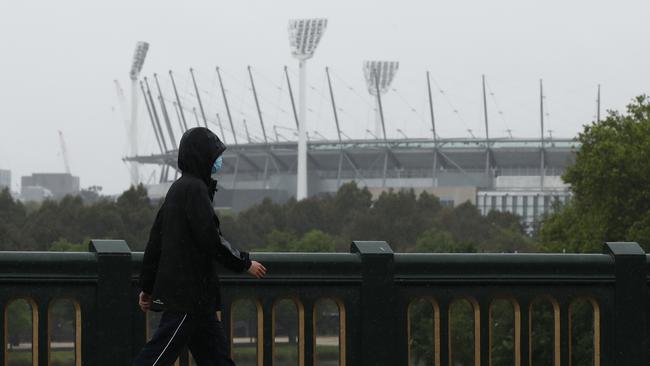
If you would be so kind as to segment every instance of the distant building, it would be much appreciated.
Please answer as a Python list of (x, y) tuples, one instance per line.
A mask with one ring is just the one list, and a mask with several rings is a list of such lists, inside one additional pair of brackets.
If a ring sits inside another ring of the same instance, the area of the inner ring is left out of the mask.
[(0, 190), (2, 190), (5, 188), (11, 188), (11, 171), (7, 170), (0, 169)]
[(559, 175), (543, 177), (539, 176), (505, 176), (497, 177), (494, 189), (490, 190), (482, 190), (477, 193), (476, 205), (484, 215), (493, 210), (512, 213), (520, 216), (525, 224), (532, 225), (541, 221), (544, 215), (552, 213), (569, 201), (571, 194), (569, 185), (563, 182)]
[(21, 195), (23, 199), (27, 201), (27, 197), (32, 197), (35, 193), (38, 198), (42, 192), (45, 196), (46, 192), (42, 191), (41, 193), (36, 194), (39, 188), (44, 189), (50, 192), (52, 198), (58, 199), (68, 195), (77, 195), (80, 191), (80, 182), (79, 178), (68, 173), (35, 173), (30, 176), (23, 176), (21, 179)]
[(20, 199), (25, 202), (41, 202), (47, 199), (53, 198), (52, 192), (47, 189), (40, 186), (23, 186), (21, 189)]

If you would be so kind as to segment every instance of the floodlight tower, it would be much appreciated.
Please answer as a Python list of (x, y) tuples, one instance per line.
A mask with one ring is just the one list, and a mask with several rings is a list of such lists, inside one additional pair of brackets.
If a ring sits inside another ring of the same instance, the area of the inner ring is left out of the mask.
[(381, 103), (381, 94), (385, 94), (388, 90), (399, 67), (399, 62), (393, 61), (364, 61), (364, 76), (367, 84), (368, 92), (375, 97), (376, 109), (376, 114), (375, 135), (379, 136), (383, 133), (383, 138), (386, 139), (385, 127), (383, 119), (383, 113)]
[(297, 176), (297, 188), (296, 199), (301, 200), (307, 198), (307, 124), (306, 91), (306, 61), (313, 56), (315, 50), (327, 26), (327, 19), (319, 18), (321, 19), (295, 19), (289, 21), (289, 37), (292, 55), (299, 60), (299, 107), (298, 130), (298, 153)]
[[(129, 143), (131, 156), (136, 156), (138, 153), (138, 137), (137, 120), (138, 84), (138, 79), (141, 71), (150, 45), (146, 42), (137, 42), (130, 71), (131, 87), (131, 120), (129, 126)], [(131, 164), (131, 184), (135, 185), (139, 184), (140, 180), (137, 163), (133, 162)]]

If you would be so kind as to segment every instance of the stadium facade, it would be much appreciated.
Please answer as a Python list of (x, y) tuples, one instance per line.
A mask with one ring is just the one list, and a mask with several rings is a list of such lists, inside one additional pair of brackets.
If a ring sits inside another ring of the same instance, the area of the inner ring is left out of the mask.
[[(354, 181), (360, 186), (366, 187), (376, 196), (387, 190), (413, 189), (417, 193), (425, 191), (435, 194), (445, 205), (456, 205), (468, 201), (476, 205), (484, 215), (491, 210), (512, 212), (520, 215), (525, 223), (534, 224), (545, 214), (566, 201), (570, 195), (569, 188), (560, 178), (566, 168), (574, 162), (576, 143), (571, 139), (524, 139), (514, 138), (483, 140), (473, 139), (411, 139), (322, 141), (312, 140), (308, 142), (308, 195), (312, 196), (335, 192), (344, 183)], [(270, 142), (230, 145), (225, 153), (216, 205), (225, 208), (240, 211), (268, 197), (277, 202), (283, 202), (296, 195), (297, 169), (297, 142)], [(167, 153), (125, 158), (125, 160), (143, 164), (161, 165), (161, 172), (176, 168), (176, 150)], [(164, 183), (148, 186), (153, 199), (163, 197), (170, 183)]]

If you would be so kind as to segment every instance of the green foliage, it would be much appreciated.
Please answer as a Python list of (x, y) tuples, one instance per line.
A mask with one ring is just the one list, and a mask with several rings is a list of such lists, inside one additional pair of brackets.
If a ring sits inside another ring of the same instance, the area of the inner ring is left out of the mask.
[(594, 364), (594, 314), (592, 304), (587, 300), (582, 299), (573, 302), (570, 307), (571, 314), (572, 354), (572, 365), (581, 366), (590, 366)]
[(293, 233), (274, 230), (267, 237), (269, 245), (261, 250), (263, 251), (276, 252), (334, 252), (336, 243), (335, 238), (319, 230), (311, 230), (303, 235), (301, 238), (297, 238)]
[(500, 299), (493, 302), (490, 310), (490, 314), (492, 337), (491, 347), (492, 365), (515, 365), (515, 316), (512, 304), (509, 300)]
[(296, 242), (293, 248), (295, 251), (304, 252), (335, 252), (335, 239), (331, 236), (319, 230), (311, 230), (304, 235), (301, 239)]
[(463, 252), (474, 252), (477, 250), (471, 245), (464, 245), (457, 243), (449, 232), (433, 228), (426, 231), (419, 236), (413, 249), (414, 252), (422, 252), (426, 253), (429, 252), (446, 253)]
[(83, 243), (88, 243), (90, 239), (85, 240), (81, 243), (72, 243), (62, 238), (50, 244), (49, 251), (72, 252), (86, 252), (88, 249), (88, 244)]
[[(75, 364), (75, 356), (74, 352), (67, 350), (50, 350), (50, 366), (66, 366)], [(22, 350), (20, 351), (11, 351), (7, 353), (8, 365), (13, 366), (33, 366), (32, 357), (34, 356), (30, 350)]]
[(573, 198), (564, 209), (550, 216), (543, 224), (540, 234), (544, 249), (550, 251), (587, 252), (599, 252), (603, 241), (620, 241), (635, 240), (650, 250), (650, 232), (647, 228), (650, 221), (650, 160), (648, 156), (650, 152), (650, 104), (645, 96), (638, 96), (627, 108), (626, 114), (610, 111), (606, 119), (587, 125), (577, 138), (582, 147), (576, 153), (576, 163), (568, 168), (563, 179), (572, 186)]
[(533, 251), (535, 247), (533, 241), (524, 234), (524, 229), (517, 216), (511, 214), (492, 211), (486, 217), (482, 216), (474, 206), (467, 202), (454, 208), (445, 208), (440, 211), (438, 216), (434, 219), (432, 227), (419, 234), (416, 241), (416, 245), (409, 250), (416, 252), (437, 252), (448, 253), (463, 252), (467, 253), (476, 252), (522, 252)]
[[(535, 249), (530, 239), (526, 236), (517, 216), (495, 212), (483, 217), (474, 206), (466, 202), (454, 208), (442, 207), (438, 198), (425, 192), (417, 196), (412, 190), (386, 191), (374, 200), (367, 188), (360, 188), (354, 183), (343, 184), (337, 193), (318, 196), (301, 201), (290, 200), (283, 204), (275, 203), (268, 199), (236, 215), (228, 214), (221, 215), (221, 228), (228, 239), (243, 250), (321, 252), (348, 251), (351, 240), (386, 240), (396, 251), (427, 252), (498, 252), (531, 251)], [(68, 196), (59, 201), (45, 201), (39, 206), (27, 207), (12, 198), (7, 191), (0, 193), (0, 250), (32, 250), (85, 251), (89, 238), (125, 239), (134, 251), (144, 249), (157, 208), (151, 203), (143, 186), (128, 189), (114, 201), (98, 196), (99, 189), (93, 189), (90, 203), (79, 197)], [(642, 236), (646, 227), (638, 227), (635, 233)]]
[(233, 217), (222, 217), (223, 234), (245, 249), (267, 251), (347, 251), (351, 240), (386, 240), (396, 251), (433, 252), (507, 252), (536, 250), (532, 240), (525, 235), (519, 217), (506, 213), (493, 212), (483, 217), (474, 205), (465, 203), (453, 208), (443, 208), (438, 198), (425, 192), (417, 196), (412, 190), (392, 191), (384, 192), (373, 201), (372, 196), (366, 188), (360, 188), (354, 182), (343, 185), (336, 194), (314, 197), (298, 202), (291, 200), (284, 204), (277, 204), (267, 200)]
[(555, 328), (553, 304), (546, 300), (542, 300), (534, 303), (532, 307), (531, 318), (531, 334), (530, 338), (531, 342), (531, 357), (533, 365), (553, 365), (554, 345), (554, 326)]
[[(117, 200), (115, 217), (116, 225), (120, 220), (124, 227), (122, 228), (118, 225), (115, 226), (116, 229), (121, 229), (124, 234), (123, 238), (130, 244), (132, 249), (137, 250), (143, 250), (149, 236), (149, 230), (154, 220), (157, 209), (151, 203), (146, 190), (142, 184), (136, 187), (132, 186), (120, 196)], [(119, 234), (116, 232), (110, 234)]]
[[(9, 361), (9, 365), (24, 366), (32, 365), (33, 350), (28, 348), (24, 348), (25, 344), (32, 344), (32, 328), (33, 324), (32, 313), (32, 308), (29, 302), (24, 299), (18, 299), (11, 302), (6, 309), (7, 329), (7, 357)], [(74, 340), (74, 326), (75, 316), (73, 304), (68, 300), (58, 300), (50, 306), (50, 338), (52, 342), (70, 342)], [(53, 349), (50, 354), (51, 360), (51, 365), (55, 366), (72, 365), (74, 358), (74, 352), (69, 349)], [(14, 348), (22, 343), (23, 348)]]
[(6, 318), (8, 323), (7, 325), (8, 337), (7, 342), (12, 346), (14, 346), (24, 342), (31, 342), (32, 338), (32, 309), (30, 303), (24, 299), (18, 299), (13, 301), (8, 305)]
[(474, 342), (475, 332), (474, 322), (476, 321), (474, 314), (473, 308), (469, 301), (462, 299), (452, 303), (450, 307), (450, 318), (451, 356), (452, 360), (451, 364), (456, 365), (470, 366), (474, 364), (474, 352), (475, 346)]
[(293, 232), (287, 232), (274, 229), (271, 233), (267, 235), (268, 246), (264, 247), (265, 251), (274, 252), (291, 251), (298, 239)]
[(0, 192), (0, 243), (2, 243), (1, 249), (6, 250), (18, 250), (23, 243), (23, 235), (20, 229), (21, 224), (24, 222), (27, 215), (26, 209), (21, 203), (14, 200), (10, 193), (9, 189), (6, 188)]
[(31, 205), (27, 207), (20, 202), (13, 199), (7, 190), (0, 193), (0, 250), (45, 250), (68, 251), (87, 251), (88, 238), (123, 239), (127, 241), (133, 250), (143, 250), (149, 235), (149, 230), (155, 216), (157, 207), (153, 206), (149, 200), (145, 189), (141, 184), (124, 192), (115, 202), (107, 199), (94, 197), (91, 204), (78, 197), (68, 196), (59, 201), (47, 200), (39, 206)]
[(50, 335), (52, 342), (74, 342), (75, 332), (75, 308), (73, 302), (67, 299), (56, 299), (50, 306)]
[(628, 240), (637, 242), (647, 250), (650, 249), (650, 211), (648, 211), (635, 222), (631, 225), (627, 232), (628, 233), (627, 238)]
[(296, 345), (298, 342), (298, 313), (297, 308), (293, 300), (289, 299), (283, 299), (275, 303), (274, 308), (274, 313), (276, 336), (284, 337), (288, 337), (288, 345)]
[(410, 331), (409, 338), (409, 349), (411, 357), (411, 362), (409, 366), (434, 366), (435, 364), (434, 328), (434, 309), (431, 303), (425, 299), (418, 299), (409, 306), (409, 327)]

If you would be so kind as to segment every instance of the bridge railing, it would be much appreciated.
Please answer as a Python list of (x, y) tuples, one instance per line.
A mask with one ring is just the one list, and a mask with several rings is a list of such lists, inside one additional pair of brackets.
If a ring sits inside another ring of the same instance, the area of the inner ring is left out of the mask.
[[(385, 242), (353, 242), (350, 253), (254, 253), (253, 258), (264, 263), (269, 275), (261, 280), (225, 272), (221, 276), (223, 310), (220, 316), (230, 340), (231, 352), (240, 365), (444, 365), (529, 365), (534, 364), (579, 365), (577, 346), (592, 365), (648, 365), (650, 259), (636, 243), (607, 243), (603, 254), (395, 254)], [(142, 314), (137, 305), (137, 280), (143, 253), (132, 253), (123, 241), (91, 241), (89, 253), (0, 252), (0, 308), (4, 309), (0, 335), (0, 359), (4, 365), (57, 365), (56, 347), (67, 347), (71, 355), (66, 362), (75, 365), (129, 365), (150, 334), (156, 313)], [(29, 304), (31, 319), (30, 339), (11, 340), (15, 314), (9, 307), (19, 301)], [(56, 305), (61, 300), (70, 305), (74, 332), (57, 344)], [(592, 334), (576, 344), (577, 305), (589, 311), (587, 330)], [(21, 344), (30, 346), (29, 357), (11, 358)], [(191, 357), (185, 353), (177, 363), (182, 366), (191, 363)]]

